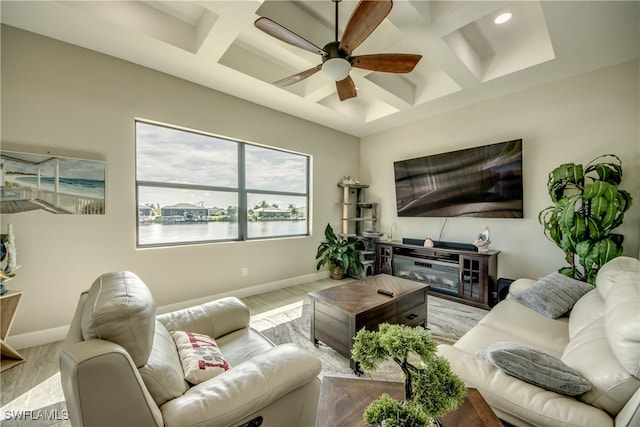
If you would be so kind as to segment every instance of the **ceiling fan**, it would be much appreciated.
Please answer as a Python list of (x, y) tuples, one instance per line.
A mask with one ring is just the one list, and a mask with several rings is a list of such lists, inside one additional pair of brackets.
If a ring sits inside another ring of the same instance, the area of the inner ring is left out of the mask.
[(268, 18), (262, 17), (256, 20), (254, 24), (257, 28), (282, 41), (292, 45), (320, 55), (323, 61), (320, 65), (285, 78), (273, 83), (278, 86), (285, 87), (305, 79), (321, 70), (336, 83), (338, 96), (341, 101), (351, 98), (356, 97), (356, 87), (349, 74), (352, 67), (375, 71), (393, 73), (410, 73), (421, 59), (422, 55), (395, 53), (352, 56), (353, 51), (375, 30), (391, 11), (392, 5), (392, 0), (361, 0), (348, 21), (341, 40), (338, 40), (338, 5), (341, 0), (332, 0), (335, 4), (335, 41), (330, 42), (321, 48)]

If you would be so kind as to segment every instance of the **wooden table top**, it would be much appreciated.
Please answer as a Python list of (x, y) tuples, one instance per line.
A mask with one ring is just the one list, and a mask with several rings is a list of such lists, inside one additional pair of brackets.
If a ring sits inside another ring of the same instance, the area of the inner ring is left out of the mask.
[[(350, 378), (329, 377), (325, 376), (322, 380), (322, 386), (317, 416), (316, 427), (365, 427), (363, 416), (364, 411), (371, 402), (379, 398), (382, 393), (387, 393), (398, 399), (402, 399), (404, 395), (404, 387), (402, 383)], [(445, 427), (503, 427), (501, 422), (480, 394), (476, 388), (468, 388), (465, 400), (457, 410), (449, 413), (440, 419)]]
[[(364, 279), (309, 293), (309, 297), (334, 305), (342, 310), (352, 314), (359, 314), (395, 301), (396, 298), (412, 293), (419, 290), (425, 290), (429, 288), (429, 285), (385, 274), (370, 276)], [(385, 289), (393, 292), (395, 296), (391, 297), (377, 292), (378, 289)]]

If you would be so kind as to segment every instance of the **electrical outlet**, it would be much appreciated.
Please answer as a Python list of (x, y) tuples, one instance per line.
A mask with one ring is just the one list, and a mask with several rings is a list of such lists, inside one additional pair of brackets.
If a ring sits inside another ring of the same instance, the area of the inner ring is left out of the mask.
[(242, 276), (248, 276), (248, 269), (247, 267), (243, 267), (241, 271)]

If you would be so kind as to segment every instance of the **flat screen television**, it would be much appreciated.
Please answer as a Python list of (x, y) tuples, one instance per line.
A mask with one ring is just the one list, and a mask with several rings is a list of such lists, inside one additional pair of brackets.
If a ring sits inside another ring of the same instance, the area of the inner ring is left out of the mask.
[(394, 166), (397, 212), (399, 217), (468, 217), (503, 218), (523, 218), (522, 147), (522, 139), (518, 139), (489, 145), (394, 162)]

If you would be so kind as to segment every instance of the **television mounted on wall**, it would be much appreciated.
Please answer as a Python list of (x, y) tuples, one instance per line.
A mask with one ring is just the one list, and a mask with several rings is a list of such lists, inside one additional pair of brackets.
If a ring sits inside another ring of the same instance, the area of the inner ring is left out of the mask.
[(499, 143), (394, 162), (394, 166), (397, 212), (399, 217), (474, 217), (497, 218), (523, 218), (522, 145), (522, 139)]

